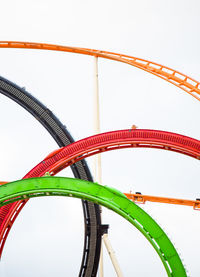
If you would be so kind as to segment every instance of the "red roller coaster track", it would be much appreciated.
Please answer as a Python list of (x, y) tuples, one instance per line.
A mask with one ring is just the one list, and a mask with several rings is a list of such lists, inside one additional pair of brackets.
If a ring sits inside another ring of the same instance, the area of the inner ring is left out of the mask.
[[(39, 177), (43, 176), (47, 172), (54, 175), (66, 167), (80, 160), (93, 155), (104, 152), (117, 149), (141, 147), (161, 149), (166, 150), (173, 151), (187, 155), (200, 160), (200, 141), (192, 138), (177, 134), (163, 131), (148, 130), (142, 129), (130, 129), (128, 130), (124, 130), (109, 132), (86, 138), (59, 149), (50, 154), (40, 163), (29, 172), (24, 178)], [(10, 229), (14, 221), (27, 200), (23, 200), (3, 207), (0, 210), (0, 255), (2, 254), (3, 248)]]

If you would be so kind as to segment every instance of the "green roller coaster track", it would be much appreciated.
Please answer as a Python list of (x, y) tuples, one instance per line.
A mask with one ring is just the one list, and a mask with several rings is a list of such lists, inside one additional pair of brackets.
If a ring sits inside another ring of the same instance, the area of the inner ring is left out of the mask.
[(175, 248), (167, 236), (157, 223), (143, 210), (130, 200), (122, 193), (115, 189), (111, 188), (87, 181), (76, 179), (61, 177), (48, 177), (34, 178), (26, 179), (5, 184), (0, 186), (0, 206), (15, 202), (15, 201), (30, 198), (44, 196), (65, 196), (79, 198), (91, 201), (101, 205), (110, 209), (117, 213), (126, 219), (142, 233), (151, 244), (158, 254), (164, 266), (168, 276), (175, 277), (183, 277), (187, 276), (181, 260)]

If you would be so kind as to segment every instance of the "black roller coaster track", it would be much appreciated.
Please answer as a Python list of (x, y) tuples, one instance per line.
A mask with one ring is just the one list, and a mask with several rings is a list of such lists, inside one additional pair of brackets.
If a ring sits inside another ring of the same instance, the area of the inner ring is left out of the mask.
[[(52, 112), (39, 101), (24, 89), (9, 81), (2, 77), (0, 77), (0, 93), (6, 96), (16, 102), (34, 116), (48, 131), (60, 147), (66, 146), (74, 141), (72, 137), (66, 128)], [(84, 216), (85, 228), (85, 236), (83, 254), (79, 277), (92, 277), (96, 276), (99, 262), (101, 243), (102, 227), (101, 222), (100, 207), (96, 204), (83, 200), (82, 203)], [(92, 177), (86, 162), (82, 160), (71, 166), (72, 171), (75, 177), (81, 179), (86, 180), (93, 181)]]

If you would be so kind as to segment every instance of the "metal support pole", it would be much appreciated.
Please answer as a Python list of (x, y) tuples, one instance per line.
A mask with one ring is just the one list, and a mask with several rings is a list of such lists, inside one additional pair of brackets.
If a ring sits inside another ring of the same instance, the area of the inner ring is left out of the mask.
[(123, 277), (123, 275), (119, 266), (118, 262), (116, 258), (115, 253), (108, 238), (108, 234), (104, 234), (103, 237), (103, 241), (105, 245), (107, 250), (110, 257), (116, 273), (118, 277)]
[[(99, 94), (98, 73), (98, 57), (95, 57), (94, 60), (94, 133), (99, 135), (100, 131), (100, 121)], [(106, 235), (105, 233), (102, 237), (103, 240), (111, 259), (113, 265), (115, 269), (116, 273), (118, 277), (123, 277), (123, 276), (113, 250), (109, 241), (107, 233)], [(99, 154), (94, 156), (94, 173), (95, 181), (96, 181), (100, 184), (102, 183), (102, 179), (101, 158), (101, 154)], [(99, 277), (104, 277), (103, 266), (103, 246), (102, 244), (101, 249), (99, 265)]]
[[(95, 89), (94, 98), (94, 132), (95, 134), (99, 134), (100, 132), (100, 117), (99, 98), (99, 93), (98, 74), (98, 57), (95, 57), (94, 70), (95, 74), (94, 75), (94, 85)], [(102, 183), (101, 168), (101, 155), (99, 154), (95, 156), (96, 161), (95, 162), (95, 177), (97, 182), (101, 184)]]
[[(99, 93), (98, 74), (98, 57), (94, 57), (94, 132), (95, 134), (99, 134), (100, 132), (100, 118), (99, 99)], [(96, 181), (100, 184), (102, 183), (101, 168), (101, 155), (99, 154), (94, 156), (94, 173), (95, 181)], [(104, 276), (103, 269), (103, 246), (102, 244), (101, 249), (99, 265), (99, 277), (103, 277)]]

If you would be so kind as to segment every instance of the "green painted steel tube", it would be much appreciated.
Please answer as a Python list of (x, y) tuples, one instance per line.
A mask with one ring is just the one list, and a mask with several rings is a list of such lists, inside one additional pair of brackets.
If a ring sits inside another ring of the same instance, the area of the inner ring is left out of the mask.
[(51, 177), (34, 178), (26, 179), (5, 184), (0, 186), (0, 206), (8, 204), (17, 200), (42, 196), (64, 196), (80, 198), (94, 202), (110, 209), (122, 216), (138, 229), (147, 239), (152, 245), (158, 254), (164, 266), (168, 276), (179, 277), (183, 277), (187, 276), (181, 260), (175, 248), (167, 236), (157, 223), (142, 209), (130, 200), (122, 193), (115, 189), (111, 188), (87, 181), (83, 180), (61, 177)]

